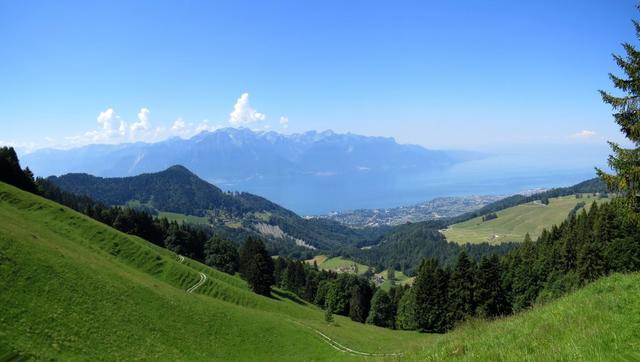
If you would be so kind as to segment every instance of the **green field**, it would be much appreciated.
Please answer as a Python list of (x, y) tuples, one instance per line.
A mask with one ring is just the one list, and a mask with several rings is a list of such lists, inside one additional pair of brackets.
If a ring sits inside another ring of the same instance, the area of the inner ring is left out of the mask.
[(187, 215), (178, 213), (166, 212), (159, 212), (158, 215), (159, 218), (165, 217), (170, 221), (184, 222), (196, 224), (209, 224), (207, 217), (200, 217), (191, 215)]
[[(357, 265), (357, 274), (362, 275), (370, 268), (368, 266), (343, 257), (334, 257), (330, 258), (325, 255), (316, 255), (313, 259), (307, 260), (307, 263), (311, 264), (315, 261), (319, 268), (327, 270), (335, 271), (339, 268), (348, 268), (354, 265)], [(409, 277), (400, 271), (395, 271), (395, 285), (411, 285), (414, 278)], [(384, 283), (379, 286), (383, 289), (388, 290), (391, 288), (392, 284), (388, 279), (386, 270), (375, 274), (381, 276), (385, 279)]]
[[(189, 259), (180, 262), (176, 255), (136, 237), (124, 234), (62, 206), (0, 183), (0, 356), (10, 355), (12, 351), (40, 360), (322, 360), (436, 360), (460, 358), (466, 360), (605, 360), (624, 352), (632, 359), (640, 348), (640, 275), (617, 275), (595, 283), (583, 290), (540, 308), (496, 322), (471, 322), (449, 334), (433, 335), (389, 330), (353, 322), (337, 315), (334, 324), (326, 324), (323, 311), (285, 292), (275, 290), (273, 299), (252, 294), (241, 279), (221, 273)], [(185, 292), (200, 280), (200, 272), (208, 278), (193, 294)], [(377, 354), (402, 353), (396, 356), (377, 357), (354, 352)]]
[(387, 291), (395, 284), (396, 285), (404, 286), (405, 285), (410, 285), (413, 283), (414, 277), (410, 277), (406, 275), (400, 271), (395, 271), (395, 281), (392, 283), (388, 278), (388, 271), (384, 271), (376, 274), (381, 276), (385, 279), (384, 283), (380, 285), (380, 289), (381, 288)]
[(474, 218), (467, 221), (449, 226), (443, 233), (449, 241), (460, 243), (478, 243), (487, 242), (491, 244), (498, 244), (506, 242), (522, 242), (527, 232), (534, 241), (540, 234), (544, 228), (548, 228), (565, 220), (572, 209), (580, 202), (585, 202), (587, 210), (594, 201), (601, 203), (609, 199), (583, 195), (583, 197), (568, 196), (549, 199), (549, 205), (544, 205), (539, 202), (531, 202), (513, 207), (497, 212), (498, 218), (483, 222), (481, 217)]
[(343, 257), (335, 257), (329, 258), (324, 255), (319, 255), (308, 261), (311, 265), (315, 261), (320, 269), (331, 270), (335, 271), (341, 268), (349, 268), (355, 265), (357, 269), (357, 274), (364, 274), (368, 270), (368, 266)]

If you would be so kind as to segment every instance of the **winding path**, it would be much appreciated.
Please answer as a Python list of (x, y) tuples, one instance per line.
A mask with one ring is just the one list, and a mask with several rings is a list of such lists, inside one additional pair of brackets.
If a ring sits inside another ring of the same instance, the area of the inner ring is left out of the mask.
[(400, 356), (404, 353), (370, 353), (354, 350), (343, 345), (334, 340), (315, 328), (309, 326), (297, 321), (293, 320), (288, 320), (299, 325), (310, 329), (320, 336), (322, 341), (328, 344), (335, 349), (343, 353), (347, 353), (358, 356), (375, 357), (385, 357)]
[[(289, 321), (311, 330), (320, 336), (322, 341), (330, 345), (330, 346), (338, 351), (351, 354), (351, 355), (371, 357), (380, 357), (399, 356), (404, 353), (389, 353), (385, 354), (375, 353), (370, 353), (354, 350), (343, 345), (329, 337), (320, 331), (314, 328), (304, 324), (298, 321), (293, 320), (289, 320)], [(187, 293), (192, 293), (206, 282), (207, 277), (204, 273), (200, 272), (200, 280), (194, 285), (188, 289), (187, 288)], [(183, 263), (185, 259), (183, 255), (177, 255), (179, 263)]]
[(200, 275), (200, 279), (195, 285), (188, 289), (187, 288), (187, 293), (193, 293), (194, 291), (205, 283), (207, 279), (207, 276), (203, 273), (199, 273)]

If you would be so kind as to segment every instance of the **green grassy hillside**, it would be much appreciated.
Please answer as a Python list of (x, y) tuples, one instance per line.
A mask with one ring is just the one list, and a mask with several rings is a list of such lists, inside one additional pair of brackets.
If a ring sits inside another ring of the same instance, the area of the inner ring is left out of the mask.
[(496, 213), (499, 218), (483, 222), (481, 216), (450, 226), (443, 232), (447, 240), (458, 243), (478, 243), (487, 242), (493, 244), (508, 242), (522, 242), (528, 232), (534, 241), (540, 234), (544, 228), (549, 228), (553, 225), (561, 223), (578, 202), (584, 202), (587, 209), (593, 201), (602, 202), (608, 199), (584, 195), (581, 199), (574, 196), (566, 196), (549, 199), (549, 205), (544, 205), (539, 202), (532, 202), (508, 208)]
[[(60, 205), (0, 183), (0, 357), (12, 356), (13, 351), (39, 359), (76, 360), (355, 360), (369, 359), (402, 360), (438, 360), (459, 358), (469, 360), (606, 360), (625, 353), (628, 361), (635, 359), (634, 351), (640, 350), (640, 275), (614, 276), (595, 283), (583, 290), (540, 308), (496, 322), (471, 322), (446, 335), (431, 335), (390, 330), (359, 324), (337, 315), (335, 324), (324, 323), (322, 311), (284, 292), (276, 291), (271, 299), (250, 293), (244, 282), (188, 259), (182, 261), (174, 254), (138, 238), (123, 234)], [(200, 272), (208, 278), (194, 293), (186, 293), (201, 279)], [(401, 355), (378, 357), (367, 354), (403, 353)]]
[(420, 352), (406, 356), (408, 360), (425, 361), (459, 360), (468, 361), (640, 361), (640, 273), (631, 275), (615, 275), (598, 281), (566, 297), (518, 315), (492, 322), (482, 321), (472, 321), (464, 324), (452, 332), (435, 339), (434, 343), (427, 346)]
[[(416, 348), (424, 336), (409, 332), (398, 332), (352, 322), (346, 318), (336, 316), (336, 325), (326, 325), (322, 311), (288, 294), (276, 291), (273, 299), (252, 294), (242, 280), (216, 271), (189, 259), (181, 263), (175, 254), (152, 245), (141, 239), (120, 233), (69, 209), (4, 184), (0, 184), (0, 331), (0, 345), (42, 359), (106, 359), (219, 360), (250, 360), (259, 356), (263, 360), (341, 360), (358, 358), (325, 341), (316, 330), (352, 349), (369, 353), (391, 353)], [(185, 291), (200, 280), (199, 272), (207, 274), (208, 280), (191, 295)]]

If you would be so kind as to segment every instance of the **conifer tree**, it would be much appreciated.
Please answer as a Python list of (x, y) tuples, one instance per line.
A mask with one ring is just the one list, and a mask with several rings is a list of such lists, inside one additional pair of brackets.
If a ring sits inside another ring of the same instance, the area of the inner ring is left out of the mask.
[(415, 301), (416, 324), (419, 330), (426, 332), (445, 332), (449, 326), (447, 312), (447, 292), (448, 274), (439, 265), (437, 260), (433, 259), (431, 260), (423, 260), (420, 266), (418, 274), (414, 283), (416, 303)]
[(498, 256), (494, 254), (490, 257), (483, 257), (479, 266), (477, 284), (476, 299), (478, 304), (477, 309), (478, 314), (484, 317), (494, 317), (509, 314), (511, 310), (506, 294), (501, 282), (501, 278), (503, 273)]
[(208, 240), (205, 245), (205, 263), (219, 270), (229, 274), (234, 274), (238, 269), (238, 262), (239, 256), (237, 248), (230, 241), (222, 239), (216, 236)]
[(273, 274), (274, 272), (274, 264), (267, 252), (264, 244), (260, 239), (248, 238), (245, 242), (240, 250), (240, 272), (244, 279), (246, 279), (253, 291), (258, 294), (269, 296), (271, 292), (271, 287), (275, 282)]
[(448, 299), (451, 318), (454, 321), (463, 320), (473, 315), (475, 311), (474, 289), (475, 287), (475, 269), (472, 262), (463, 250), (459, 255), (456, 265), (451, 275), (449, 286), (449, 294)]
[[(608, 162), (614, 173), (610, 174), (600, 169), (597, 170), (598, 174), (612, 190), (618, 191), (624, 194), (635, 212), (640, 210), (640, 51), (630, 43), (623, 44), (626, 55), (622, 56), (614, 54), (613, 58), (625, 75), (619, 76), (610, 73), (609, 76), (614, 86), (624, 94), (615, 96), (605, 91), (600, 91), (603, 101), (613, 108), (613, 116), (621, 131), (632, 144), (632, 148), (625, 148), (614, 142), (609, 142), (613, 152), (609, 157)], [(640, 22), (633, 20), (636, 33), (636, 37), (640, 39)]]
[(416, 288), (412, 287), (402, 295), (398, 307), (396, 318), (396, 328), (404, 330), (414, 330), (418, 328), (416, 320), (416, 301), (415, 292)]
[(371, 308), (366, 323), (388, 328), (393, 328), (394, 324), (394, 319), (392, 301), (384, 290), (378, 289), (375, 293), (371, 301)]

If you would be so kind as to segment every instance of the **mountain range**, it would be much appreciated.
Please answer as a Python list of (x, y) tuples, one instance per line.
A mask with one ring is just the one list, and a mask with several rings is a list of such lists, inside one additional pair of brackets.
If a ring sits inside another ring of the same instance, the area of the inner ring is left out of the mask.
[(69, 150), (45, 149), (21, 156), (22, 163), (27, 166), (38, 176), (62, 175), (68, 173), (85, 173), (105, 177), (123, 177), (164, 170), (173, 165), (183, 165), (203, 179), (228, 190), (243, 190), (267, 197), (300, 213), (311, 213), (361, 205), (355, 200), (366, 200), (388, 192), (397, 184), (397, 180), (429, 172), (437, 172), (458, 163), (481, 157), (477, 152), (430, 150), (420, 146), (399, 144), (392, 138), (363, 136), (352, 134), (339, 134), (329, 131), (286, 135), (274, 132), (258, 132), (247, 129), (226, 128), (210, 132), (203, 132), (189, 139), (173, 138), (157, 143), (132, 143), (113, 145), (90, 145)]

